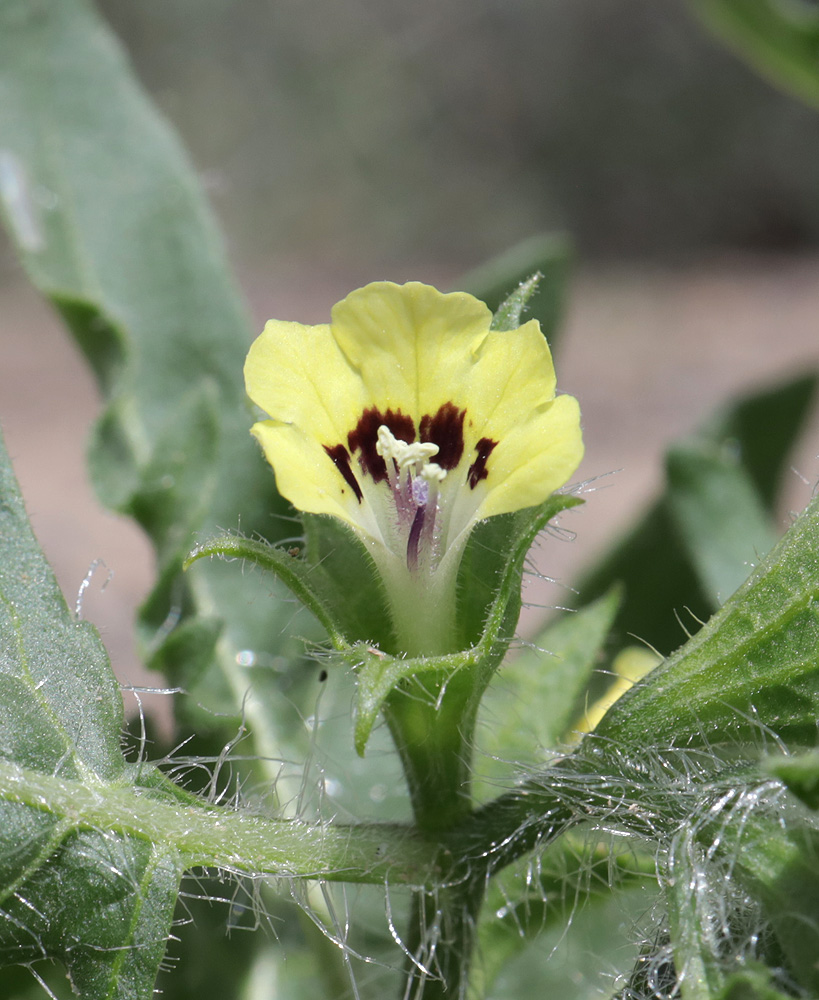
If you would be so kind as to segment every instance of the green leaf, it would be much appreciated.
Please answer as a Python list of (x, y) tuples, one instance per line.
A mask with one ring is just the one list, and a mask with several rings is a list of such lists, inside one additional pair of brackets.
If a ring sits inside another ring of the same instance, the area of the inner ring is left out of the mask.
[(811, 411), (819, 381), (815, 373), (809, 373), (791, 380), (756, 391), (738, 399), (716, 413), (702, 428), (700, 433), (704, 440), (719, 448), (726, 448), (735, 454), (753, 481), (766, 509), (771, 513), (775, 512), (780, 493), (782, 474), (789, 469), (789, 456)]
[[(535, 941), (551, 932), (561, 937), (588, 909), (607, 904), (615, 898), (621, 906), (626, 905), (622, 894), (639, 889), (645, 907), (647, 899), (656, 887), (656, 864), (653, 856), (619, 848), (607, 843), (586, 843), (578, 837), (567, 836), (544, 852), (535, 865), (529, 861), (509, 867), (492, 880), (482, 910), (478, 929), (480, 961), (473, 970), (470, 984), (475, 996), (484, 996), (497, 977), (509, 963)], [(610, 951), (622, 951), (623, 942), (619, 934), (613, 934)], [(520, 996), (520, 991), (511, 991), (512, 996)]]
[(345, 650), (357, 637), (349, 635), (346, 621), (343, 612), (339, 613), (337, 595), (333, 593), (327, 594), (321, 566), (313, 565), (299, 555), (299, 546), (277, 547), (264, 542), (229, 534), (214, 537), (196, 546), (190, 553), (184, 565), (186, 569), (201, 559), (214, 556), (224, 559), (240, 559), (254, 564), (278, 577), (289, 589), (316, 617), (325, 629), (335, 648)]
[(225, 712), (245, 712), (264, 755), (278, 751), (275, 719), (252, 695), (243, 703), (249, 684), (239, 654), (247, 650), (270, 656), (300, 649), (282, 638), (291, 609), (271, 597), (269, 581), (238, 579), (206, 564), (184, 579), (181, 564), (196, 535), (237, 527), (249, 535), (278, 539), (289, 531), (270, 471), (248, 433), (253, 418), (243, 392), (242, 362), (253, 333), (228, 271), (221, 242), (191, 166), (175, 137), (140, 89), (115, 39), (86, 0), (31, 4), (30, 0), (8, 0), (0, 8), (0, 190), (5, 191), (4, 217), (31, 280), (61, 312), (94, 369), (107, 403), (94, 434), (90, 456), (93, 483), (105, 504), (134, 516), (150, 535), (159, 555), (159, 583), (142, 610), (142, 637), (154, 665), (162, 665), (175, 683), (183, 679), (194, 701), (218, 710), (221, 717), (200, 715), (198, 726), (225, 727)]
[(120, 694), (95, 628), (71, 615), (31, 532), (10, 466), (0, 441), (0, 702), (0, 913), (0, 958), (6, 962), (30, 962), (49, 955), (64, 962), (75, 988), (87, 998), (150, 997), (171, 922), (181, 870), (176, 850), (159, 841), (155, 844), (102, 830), (96, 824), (83, 822), (73, 799), (63, 811), (52, 809), (52, 798), (41, 790), (40, 784), (68, 785), (98, 798), (107, 786), (128, 786), (126, 767), (119, 745), (124, 721)]
[(732, 974), (728, 977), (723, 988), (716, 996), (716, 1000), (790, 1000), (790, 995), (772, 987), (773, 976), (770, 970), (754, 965), (750, 968)]
[(51, 571), (45, 563), (31, 531), (7, 455), (0, 438), (0, 657), (0, 704), (0, 756), (34, 767), (75, 777), (85, 776), (108, 780), (117, 778), (125, 768), (118, 742), (124, 721), (120, 692), (94, 627), (71, 616)]
[(766, 770), (785, 784), (790, 791), (812, 810), (819, 810), (819, 750), (803, 754), (787, 757), (778, 756), (769, 758), (766, 762)]
[[(70, 832), (97, 831), (102, 841), (134, 839), (138, 847), (151, 846), (174, 853), (186, 868), (201, 866), (220, 867), (254, 876), (264, 875), (381, 884), (389, 873), (399, 881), (431, 881), (437, 867), (437, 845), (399, 824), (321, 824), (298, 820), (273, 818), (209, 804), (157, 780), (152, 766), (131, 767), (122, 781), (96, 785), (38, 771), (0, 760), (0, 803), (27, 828), (32, 815), (41, 823), (23, 850), (12, 819), (3, 827), (3, 838), (8, 830), (8, 856), (3, 859), (4, 870), (29, 873), (53, 855)], [(50, 901), (47, 911), (64, 904), (57, 899)]]
[(508, 331), (518, 328), (523, 322), (522, 317), (524, 310), (531, 299), (537, 292), (540, 283), (543, 277), (540, 272), (535, 272), (517, 285), (511, 292), (500, 304), (494, 313), (491, 330)]
[[(553, 350), (558, 337), (564, 311), (568, 278), (572, 260), (571, 245), (565, 236), (550, 234), (535, 236), (520, 243), (464, 276), (457, 282), (457, 287), (474, 295), (486, 303), (495, 315), (505, 302), (510, 312), (509, 299), (514, 297), (518, 288), (536, 274), (540, 276), (536, 290), (526, 295), (524, 304), (529, 308), (530, 317), (539, 321), (543, 332)], [(506, 322), (508, 318), (501, 314), (501, 319), (496, 318), (496, 322)]]
[(349, 527), (334, 517), (303, 514), (301, 516), (305, 527), (306, 547), (305, 557), (310, 566), (310, 577), (315, 580), (325, 606), (334, 608), (339, 620), (344, 622), (344, 630), (349, 642), (364, 641), (385, 650), (397, 650), (390, 614), (382, 582), (369, 553)]
[[(7, 963), (30, 963), (47, 956), (60, 959), (67, 968), (74, 990), (86, 998), (152, 998), (158, 967), (163, 957), (173, 915), (180, 875), (177, 852), (131, 838), (91, 831), (70, 830), (67, 824), (55, 825), (50, 838), (42, 843), (41, 853), (4, 885), (3, 928), (0, 932), (0, 959)], [(28, 816), (18, 809), (12, 819), (9, 805), (2, 805), (4, 830), (26, 840), (32, 835)]]
[(523, 649), (495, 675), (482, 700), (477, 725), (478, 757), (476, 766), (484, 795), (508, 783), (514, 776), (513, 768), (532, 768), (542, 761), (543, 751), (554, 751), (569, 734), (569, 730), (583, 710), (582, 698), (599, 657), (618, 607), (619, 594), (615, 591), (575, 613), (565, 615), (538, 635), (531, 647)]
[(768, 515), (749, 475), (731, 451), (704, 442), (700, 445), (676, 447), (667, 455), (667, 471), (669, 488), (668, 507), (703, 592), (712, 607), (717, 607), (739, 587), (759, 560), (772, 548), (776, 540)]
[(277, 577), (319, 621), (335, 649), (344, 652), (358, 642), (392, 652), (397, 650), (383, 587), (366, 549), (347, 526), (334, 518), (304, 514), (305, 539), (278, 546), (232, 534), (221, 534), (197, 545), (189, 554), (184, 564), (186, 570), (201, 558), (214, 557), (229, 560), (240, 559), (257, 566)]
[(598, 737), (630, 745), (641, 745), (648, 736), (654, 745), (670, 744), (691, 746), (753, 741), (768, 727), (783, 739), (809, 746), (817, 739), (815, 721), (819, 714), (819, 567), (819, 497), (814, 500), (751, 577), (694, 638), (615, 703), (596, 730)]
[(773, 83), (797, 96), (807, 103), (819, 107), (819, 14), (808, 3), (777, 0), (692, 0), (693, 6), (708, 26), (730, 47)]
[[(723, 600), (732, 584), (747, 575), (748, 565), (757, 562), (767, 538), (761, 507), (772, 513), (788, 456), (809, 411), (818, 379), (812, 374), (743, 398), (712, 418), (701, 430), (678, 444), (669, 454), (669, 480), (664, 494), (577, 585), (583, 604), (597, 598), (618, 582), (624, 586), (623, 602), (614, 627), (621, 636), (634, 635), (665, 655), (680, 645), (685, 635), (677, 615), (685, 613), (684, 624), (696, 626), (718, 607), (717, 593)], [(725, 531), (736, 510), (737, 523), (730, 527), (731, 545), (726, 548), (721, 541), (718, 564), (708, 550), (708, 537)], [(754, 485), (760, 502), (751, 499), (748, 479)], [(721, 492), (729, 498), (729, 506), (723, 509), (719, 501)]]
[(726, 983), (726, 960), (721, 957), (726, 950), (728, 896), (732, 885), (724, 873), (706, 862), (705, 849), (692, 838), (690, 827), (684, 825), (682, 835), (677, 838), (668, 854), (664, 882), (667, 890), (669, 929), (676, 975), (681, 983), (681, 997), (685, 1000), (712, 1000)]

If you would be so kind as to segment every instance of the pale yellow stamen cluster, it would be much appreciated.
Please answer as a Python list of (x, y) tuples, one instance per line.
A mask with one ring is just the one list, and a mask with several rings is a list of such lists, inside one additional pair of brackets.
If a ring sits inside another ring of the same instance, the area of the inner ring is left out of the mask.
[(376, 452), (387, 461), (394, 460), (400, 472), (414, 467), (414, 474), (429, 482), (440, 483), (446, 476), (446, 470), (436, 463), (429, 460), (439, 453), (439, 447), (433, 443), (407, 443), (397, 439), (386, 425), (381, 425), (378, 430)]

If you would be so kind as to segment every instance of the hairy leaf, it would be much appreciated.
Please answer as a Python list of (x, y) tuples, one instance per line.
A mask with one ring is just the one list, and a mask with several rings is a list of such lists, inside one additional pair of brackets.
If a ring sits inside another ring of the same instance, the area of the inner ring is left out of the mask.
[(638, 745), (648, 737), (654, 742), (688, 746), (764, 739), (768, 729), (797, 744), (812, 745), (816, 738), (815, 720), (819, 715), (819, 578), (819, 498), (815, 499), (741, 588), (686, 645), (616, 702), (601, 722), (596, 734), (612, 741)]
[(126, 763), (119, 745), (124, 723), (120, 694), (95, 628), (71, 615), (32, 534), (5, 452), (0, 448), (0, 682), (4, 691), (0, 751), (0, 963), (33, 963), (46, 958), (58, 958), (66, 967), (75, 988), (88, 999), (152, 998), (157, 969), (163, 956), (183, 871), (194, 866), (218, 867), (257, 876), (261, 874), (382, 884), (385, 879), (421, 884), (439, 874), (438, 847), (399, 825), (331, 826), (244, 812), (208, 804), (173, 784), (149, 763)]
[(0, 699), (3, 705), (0, 733), (0, 957), (3, 963), (30, 963), (46, 956), (62, 960), (76, 989), (89, 998), (150, 997), (169, 931), (181, 870), (177, 852), (171, 844), (139, 840), (86, 818), (72, 796), (60, 810), (40, 785), (81, 788), (94, 800), (110, 787), (127, 787), (129, 781), (119, 744), (123, 722), (122, 699), (95, 628), (71, 615), (31, 532), (10, 466), (0, 441)]
[[(458, 289), (466, 291), (483, 300), (496, 315), (496, 323), (507, 322), (513, 305), (518, 307), (516, 326), (521, 319), (520, 310), (525, 304), (531, 318), (537, 319), (552, 349), (557, 341), (564, 310), (569, 272), (572, 261), (572, 249), (566, 237), (552, 234), (532, 237), (506, 251), (462, 277), (457, 284)], [(535, 274), (539, 275), (538, 287), (527, 294), (523, 303), (515, 300), (515, 291)]]
[(253, 418), (244, 395), (241, 367), (253, 333), (227, 269), (221, 242), (191, 166), (172, 132), (146, 99), (118, 45), (87, 0), (6, 0), (0, 7), (0, 190), (6, 191), (3, 214), (31, 280), (59, 309), (95, 372), (106, 398), (106, 409), (95, 430), (90, 456), (93, 481), (105, 504), (134, 516), (153, 539), (159, 562), (159, 584), (143, 606), (141, 635), (150, 659), (212, 714), (199, 713), (197, 727), (223, 727), (225, 712), (250, 718), (264, 754), (277, 750), (276, 719), (248, 693), (249, 681), (240, 653), (247, 650), (270, 655), (299, 649), (282, 637), (291, 610), (271, 597), (269, 582), (238, 580), (218, 567), (201, 566), (186, 579), (181, 576), (182, 561), (198, 533), (239, 526), (247, 533), (275, 539), (289, 532), (271, 475), (248, 432)]

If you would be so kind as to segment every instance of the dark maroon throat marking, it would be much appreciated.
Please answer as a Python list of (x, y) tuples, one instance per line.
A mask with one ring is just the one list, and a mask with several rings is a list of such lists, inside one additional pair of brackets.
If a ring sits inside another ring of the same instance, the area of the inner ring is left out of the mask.
[(475, 449), (477, 453), (477, 457), (470, 466), (467, 475), (467, 481), (471, 489), (474, 489), (480, 481), (487, 478), (488, 474), (486, 466), (488, 459), (498, 442), (488, 438), (481, 438), (476, 444)]
[(350, 460), (350, 455), (342, 443), (333, 447), (324, 446), (325, 451), (334, 463), (343, 477), (354, 493), (359, 503), (361, 503), (363, 496), (361, 488), (351, 467)]
[(364, 411), (354, 429), (348, 435), (348, 445), (350, 453), (360, 452), (359, 459), (363, 471), (369, 474), (375, 483), (387, 480), (387, 471), (384, 459), (376, 450), (379, 426), (387, 426), (396, 439), (411, 444), (415, 439), (415, 429), (412, 419), (400, 411), (389, 409), (384, 413), (376, 407), (371, 407)]
[(466, 410), (457, 408), (452, 402), (446, 402), (433, 416), (425, 415), (420, 420), (420, 440), (424, 443), (434, 443), (439, 450), (432, 460), (443, 469), (448, 471), (456, 467), (462, 458), (464, 447), (463, 429)]
[[(422, 443), (433, 443), (439, 448), (434, 460), (444, 471), (456, 468), (464, 454), (464, 436), (463, 432), (466, 410), (457, 408), (452, 402), (446, 402), (432, 415), (424, 415), (420, 420), (418, 436), (412, 418), (398, 410), (388, 409), (384, 412), (377, 407), (370, 407), (364, 410), (354, 428), (347, 436), (347, 448), (342, 444), (332, 446), (324, 445), (324, 449), (361, 503), (363, 493), (352, 467), (351, 456), (357, 454), (361, 470), (377, 483), (387, 480), (387, 467), (384, 459), (377, 451), (379, 427), (386, 426), (397, 440), (411, 445), (418, 437)], [(480, 451), (478, 459), (470, 469), (470, 476), (475, 468), (479, 478), (486, 478), (485, 460), (495, 443), (484, 439), (478, 444), (489, 444), (484, 457)]]

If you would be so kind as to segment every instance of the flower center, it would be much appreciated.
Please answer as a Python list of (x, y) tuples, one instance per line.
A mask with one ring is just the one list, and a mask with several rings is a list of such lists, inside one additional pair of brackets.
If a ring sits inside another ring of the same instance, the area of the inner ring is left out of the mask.
[(446, 470), (432, 460), (439, 452), (439, 446), (431, 442), (418, 442), (408, 443), (398, 439), (386, 425), (381, 424), (377, 432), (376, 453), (384, 459), (395, 513), (396, 525), (401, 543), (406, 539), (406, 558), (408, 570), (418, 570), (420, 553), (424, 553), (435, 565), (439, 540), (439, 486), (447, 475)]

